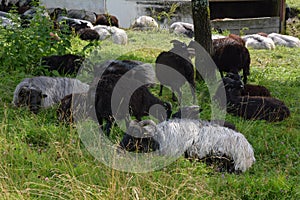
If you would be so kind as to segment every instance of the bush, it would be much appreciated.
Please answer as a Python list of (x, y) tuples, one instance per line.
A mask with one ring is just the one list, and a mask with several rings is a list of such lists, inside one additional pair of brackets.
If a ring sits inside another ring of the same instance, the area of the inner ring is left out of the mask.
[[(0, 61), (2, 64), (0, 67), (1, 70), (20, 70), (26, 73), (38, 73), (39, 69), (36, 67), (41, 57), (49, 55), (56, 54), (60, 55), (69, 52), (71, 47), (70, 35), (65, 35), (61, 34), (59, 30), (55, 30), (53, 23), (49, 18), (43, 16), (44, 8), (38, 6), (37, 12), (30, 21), (28, 26), (24, 27), (19, 26), (7, 27), (6, 28), (0, 27), (0, 44), (2, 48), (0, 51)], [(55, 31), (59, 33), (60, 40), (55, 40), (50, 37), (50, 32), (55, 32)], [(21, 24), (20, 19), (15, 15), (13, 21), (17, 24)]]

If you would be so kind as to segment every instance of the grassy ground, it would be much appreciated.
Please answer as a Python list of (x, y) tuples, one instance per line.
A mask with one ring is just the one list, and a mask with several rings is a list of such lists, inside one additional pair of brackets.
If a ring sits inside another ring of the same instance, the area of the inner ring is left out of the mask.
[[(45, 42), (37, 42), (34, 46), (29, 44), (24, 36), (23, 50), (27, 50), (26, 44), (31, 48), (37, 48), (32, 54), (38, 56), (30, 59), (19, 57), (22, 61), (14, 64), (13, 56), (9, 59), (1, 57), (2, 63), (0, 67), (0, 158), (0, 199), (300, 199), (300, 165), (299, 161), (300, 151), (300, 106), (299, 102), (300, 96), (299, 88), (300, 84), (300, 48), (294, 49), (279, 47), (272, 51), (262, 50), (250, 50), (251, 58), (251, 74), (249, 78), (250, 83), (263, 85), (270, 89), (273, 96), (284, 101), (291, 110), (291, 117), (282, 122), (270, 123), (263, 121), (247, 121), (228, 115), (227, 120), (235, 124), (253, 146), (257, 162), (250, 170), (240, 175), (216, 172), (213, 168), (200, 162), (191, 162), (181, 158), (170, 165), (158, 171), (147, 173), (133, 173), (117, 171), (106, 166), (91, 156), (81, 142), (77, 132), (76, 127), (63, 124), (56, 120), (56, 107), (41, 111), (38, 115), (31, 114), (26, 108), (14, 108), (11, 103), (15, 86), (25, 77), (32, 76), (31, 72), (39, 73), (39, 69), (33, 64), (32, 59), (39, 60), (38, 55), (50, 54), (54, 51), (63, 51), (57, 47), (46, 52), (38, 50), (38, 46), (52, 45)], [(153, 62), (160, 51), (171, 48), (170, 40), (175, 39), (188, 41), (188, 39), (175, 36), (165, 32), (136, 32), (128, 31), (129, 44), (125, 46), (114, 45), (107, 41), (100, 44), (99, 52), (103, 60), (120, 57), (140, 60), (147, 62)], [(207, 119), (210, 115), (209, 97), (204, 83), (197, 83), (198, 100), (205, 110), (202, 117)], [(87, 43), (75, 38), (66, 38), (71, 44), (64, 43), (67, 52), (80, 52)], [(170, 100), (170, 92), (162, 98)], [(2, 45), (1, 56), (7, 47)], [(153, 93), (157, 94), (158, 90), (154, 89)]]

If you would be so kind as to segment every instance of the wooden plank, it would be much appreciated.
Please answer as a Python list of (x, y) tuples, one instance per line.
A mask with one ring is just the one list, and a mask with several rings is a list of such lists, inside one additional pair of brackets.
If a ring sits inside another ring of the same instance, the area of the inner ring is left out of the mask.
[(269, 33), (274, 32), (279, 33), (280, 31), (280, 18), (278, 17), (265, 17), (261, 18), (248, 18), (238, 19), (212, 20), (211, 22), (211, 26), (216, 29), (224, 30), (228, 30), (232, 33), (239, 33), (241, 30), (245, 33), (250, 34), (260, 32), (264, 32)]

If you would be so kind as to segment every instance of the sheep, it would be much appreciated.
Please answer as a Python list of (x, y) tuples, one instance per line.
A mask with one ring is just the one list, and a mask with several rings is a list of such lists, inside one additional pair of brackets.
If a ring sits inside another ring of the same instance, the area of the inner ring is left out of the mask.
[(31, 6), (30, 6), (33, 1), (31, 0), (2, 0), (0, 5), (0, 9), (1, 11), (8, 12), (12, 9), (16, 8), (18, 14), (22, 14), (29, 9), (30, 9)]
[(172, 40), (173, 45), (174, 47), (170, 50), (166, 52), (166, 51), (161, 52), (156, 59), (155, 64), (156, 65), (155, 69), (157, 78), (161, 84), (160, 89), (159, 96), (162, 96), (163, 85), (169, 85), (173, 91), (172, 96), (172, 101), (177, 101), (174, 91), (178, 93), (180, 101), (182, 94), (180, 88), (184, 85), (186, 81), (190, 84), (192, 92), (194, 103), (196, 99), (195, 90), (194, 67), (189, 56), (191, 55), (186, 44), (177, 40)]
[(128, 77), (130, 74), (132, 79), (138, 80), (148, 86), (152, 86), (156, 81), (156, 79), (155, 72), (151, 64), (147, 63), (144, 63), (140, 61), (132, 60), (108, 60), (100, 65), (96, 65), (94, 68), (94, 76), (97, 77), (110, 74), (120, 75), (124, 75), (126, 72)]
[(214, 161), (218, 158), (226, 164), (220, 170), (226, 170), (229, 172), (244, 172), (252, 166), (255, 161), (254, 152), (252, 146), (242, 134), (233, 130), (204, 121), (189, 119), (172, 119), (174, 120), (165, 121), (156, 125), (153, 121), (149, 120), (140, 121), (140, 122), (131, 121), (130, 125), (127, 131), (119, 145), (124, 149), (130, 151), (147, 152), (154, 151), (155, 155), (164, 156), (167, 158), (176, 158), (184, 153), (186, 158), (201, 160), (210, 159)]
[[(243, 84), (243, 86), (241, 90), (241, 96), (258, 96), (271, 97), (271, 93), (270, 92), (265, 86), (249, 84)], [(234, 80), (239, 81), (240, 81), (241, 78), (240, 75), (237, 74), (227, 73), (226, 77), (228, 77)]]
[(66, 17), (64, 16), (59, 16), (56, 21), (60, 24), (63, 24), (64, 23), (70, 27), (68, 28), (74, 29), (76, 33), (77, 32), (81, 29), (86, 28), (93, 28), (93, 27), (92, 23), (86, 20), (77, 19), (73, 18)]
[(231, 34), (227, 37), (213, 40), (213, 50), (214, 52), (212, 56), (213, 59), (220, 72), (222, 78), (223, 76), (223, 72), (231, 72), (237, 74), (238, 74), (239, 71), (243, 70), (243, 79), (244, 83), (247, 83), (247, 76), (250, 75), (250, 54), (248, 50), (245, 46), (245, 44), (243, 40), (238, 36), (233, 34)]
[(60, 121), (67, 123), (73, 123), (77, 121), (75, 120), (85, 119), (90, 116), (92, 119), (96, 119), (91, 109), (95, 109), (94, 108), (93, 106), (89, 104), (89, 97), (87, 92), (84, 93), (74, 93), (66, 95), (63, 99), (60, 100), (58, 109), (57, 110), (57, 119)]
[(292, 36), (279, 34), (277, 33), (270, 33), (272, 34), (268, 34), (268, 38), (271, 38), (274, 42), (277, 45), (289, 47), (293, 48), (296, 47), (300, 47), (300, 40), (297, 38)]
[(156, 29), (158, 28), (158, 24), (155, 19), (149, 16), (141, 16), (139, 17), (132, 23), (131, 28), (135, 30), (149, 30)]
[(220, 96), (220, 91), (225, 89), (228, 106), (227, 104), (227, 112), (234, 115), (242, 117), (245, 119), (261, 120), (265, 120), (271, 122), (281, 121), (290, 116), (290, 111), (287, 106), (283, 102), (278, 99), (272, 97), (250, 96), (241, 96), (241, 91), (243, 87), (243, 84), (241, 80), (235, 80), (229, 77), (223, 77), (224, 86), (220, 85), (215, 94), (213, 98), (223, 106), (221, 101), (225, 98)]
[(14, 93), (13, 100), (12, 104), (18, 107), (23, 106), (29, 106), (30, 110), (31, 111), (36, 114), (38, 113), (40, 108), (47, 108), (57, 103), (64, 97), (69, 94), (73, 93), (82, 92), (87, 92), (90, 86), (76, 79), (55, 77), (37, 76), (39, 77), (27, 78), (23, 79), (16, 87)]
[(261, 49), (266, 49), (271, 50), (275, 49), (275, 44), (272, 39), (269, 38), (260, 34), (251, 34), (253, 35), (248, 35), (242, 36), (242, 38), (245, 42), (245, 44), (246, 48)]
[(57, 70), (59, 74), (63, 75), (67, 75), (67, 74), (71, 75), (73, 74), (77, 74), (84, 60), (84, 57), (79, 55), (70, 54), (66, 54), (64, 55), (55, 55), (44, 57), (41, 58), (41, 64), (45, 66), (49, 71)]
[[(194, 105), (190, 106), (185, 106), (181, 108), (177, 112), (172, 114), (171, 119), (176, 119), (176, 118), (180, 119), (182, 118), (189, 119), (199, 119), (199, 114), (201, 113), (203, 109), (200, 108), (200, 106)], [(237, 130), (236, 129), (235, 125), (227, 121), (215, 119), (211, 120), (208, 120), (209, 123), (214, 124), (215, 124), (229, 128), (233, 130)]]
[(96, 21), (96, 13), (84, 10), (71, 9), (67, 11), (67, 17), (72, 18), (84, 20), (86, 20), (92, 23), (93, 25)]
[(101, 25), (112, 26), (119, 27), (119, 22), (116, 16), (107, 14), (96, 14), (96, 18), (95, 25)]
[(245, 84), (242, 90), (241, 91), (241, 96), (258, 96), (271, 97), (271, 93), (270, 92), (265, 86), (249, 84)]
[[(156, 117), (160, 120), (164, 119), (169, 118), (172, 112), (172, 107), (170, 103), (162, 101), (153, 95), (148, 89), (145, 85), (138, 84), (138, 86), (134, 85), (134, 83), (127, 85), (133, 79), (128, 79), (128, 77), (119, 74), (108, 74), (102, 76), (98, 83), (96, 90), (95, 97), (95, 102), (96, 116), (101, 127), (105, 119), (107, 122), (105, 129), (107, 135), (109, 135), (112, 124), (115, 118), (119, 119), (123, 119), (128, 118), (128, 114), (127, 110), (129, 109), (129, 114), (136, 117), (137, 120), (141, 120), (141, 117), (150, 115), (148, 114), (153, 111), (161, 113), (158, 107), (153, 109), (152, 105), (161, 105), (165, 110), (166, 115), (161, 116), (159, 115)], [(138, 88), (132, 93), (132, 95), (129, 99), (130, 92), (133, 88), (132, 87)], [(113, 115), (113, 109), (117, 109), (116, 115)], [(113, 98), (113, 94), (117, 94), (117, 98)], [(135, 84), (139, 82), (140, 81), (136, 81)], [(118, 87), (114, 86), (118, 85)]]
[(188, 36), (190, 38), (192, 38), (194, 35), (194, 25), (189, 23), (181, 22), (176, 22), (172, 23), (170, 27), (170, 31), (175, 33), (176, 34), (182, 34)]
[(112, 26), (98, 25), (91, 28), (94, 30), (98, 33), (100, 37), (99, 38), (100, 40), (104, 40), (108, 38), (110, 36), (113, 42), (113, 43), (122, 45), (126, 45), (128, 41), (128, 37), (126, 32), (123, 30), (119, 28)]
[(97, 31), (93, 30), (95, 29), (87, 28), (82, 28), (84, 29), (80, 29), (77, 33), (79, 35), (80, 39), (89, 41), (100, 40), (100, 36)]
[(102, 25), (97, 25), (93, 27), (93, 30), (97, 32), (99, 34), (99, 38), (100, 40), (104, 40), (111, 36), (110, 30), (109, 30), (108, 26)]

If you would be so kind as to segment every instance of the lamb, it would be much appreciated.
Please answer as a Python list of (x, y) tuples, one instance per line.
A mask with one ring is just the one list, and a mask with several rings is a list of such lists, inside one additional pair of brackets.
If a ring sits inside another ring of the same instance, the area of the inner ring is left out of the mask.
[(16, 107), (25, 106), (29, 106), (30, 110), (31, 111), (36, 114), (38, 113), (40, 108), (46, 108), (51, 106), (57, 103), (64, 97), (69, 94), (73, 93), (82, 92), (87, 92), (90, 86), (76, 79), (66, 78), (52, 77), (38, 76), (40, 77), (26, 78), (19, 83), (16, 87), (14, 92), (13, 103)]
[(222, 107), (222, 97), (220, 96), (221, 90), (225, 89), (228, 104), (227, 107), (227, 112), (237, 116), (243, 117), (245, 119), (261, 120), (265, 120), (271, 122), (281, 121), (290, 116), (290, 111), (287, 106), (283, 102), (278, 99), (272, 97), (250, 96), (241, 96), (241, 91), (243, 87), (243, 83), (239, 80), (235, 80), (229, 77), (223, 77), (224, 86), (220, 85), (214, 97), (220, 104)]
[(172, 96), (172, 101), (178, 101), (174, 93), (177, 92), (179, 96), (180, 101), (182, 94), (180, 88), (184, 85), (186, 81), (190, 84), (194, 102), (196, 101), (195, 90), (194, 67), (189, 56), (192, 54), (188, 50), (188, 46), (184, 43), (177, 40), (172, 40), (171, 42), (175, 46), (170, 50), (166, 52), (166, 51), (161, 52), (156, 59), (155, 63), (157, 64), (155, 69), (157, 78), (161, 84), (160, 89), (159, 96), (162, 96), (163, 85), (169, 85), (173, 91)]
[(244, 83), (247, 83), (247, 76), (250, 75), (250, 54), (248, 50), (245, 46), (245, 43), (239, 36), (232, 34), (227, 37), (213, 40), (213, 46), (214, 52), (212, 56), (213, 59), (220, 72), (222, 78), (223, 76), (223, 72), (231, 72), (237, 74), (239, 73), (239, 71), (243, 70), (243, 79)]
[(132, 29), (137, 30), (149, 30), (156, 29), (158, 28), (158, 24), (155, 19), (149, 16), (141, 16), (139, 17), (135, 20), (131, 26)]
[(201, 160), (206, 159), (214, 161), (218, 159), (225, 162), (225, 163), (220, 170), (226, 170), (229, 172), (244, 172), (252, 166), (255, 161), (253, 149), (245, 137), (240, 133), (233, 130), (203, 121), (188, 119), (176, 119), (162, 122), (156, 125), (153, 121), (149, 120), (140, 121), (140, 122), (131, 121), (130, 125), (120, 144), (122, 148), (130, 151), (147, 152), (153, 151), (157, 155), (167, 157), (165, 159), (176, 158), (185, 153), (186, 158)]
[[(125, 76), (113, 74), (108, 74), (102, 76), (98, 83), (96, 90), (95, 96), (95, 100), (96, 116), (101, 127), (103, 123), (103, 119), (107, 121), (106, 127), (104, 128), (108, 136), (109, 135), (112, 124), (115, 118), (118, 119), (124, 119), (129, 117), (128, 114), (135, 116), (137, 120), (141, 120), (141, 117), (146, 116), (150, 114), (154, 114), (158, 113), (157, 118), (161, 120), (169, 118), (172, 112), (172, 108), (170, 103), (162, 101), (156, 97), (149, 91), (147, 87), (143, 85), (138, 81), (130, 82), (132, 79)], [(154, 105), (158, 105), (162, 106), (165, 110), (165, 112), (160, 112), (160, 107), (153, 107)], [(116, 94), (115, 98), (113, 98), (113, 94)], [(130, 96), (131, 92), (133, 94)], [(159, 115), (162, 114), (163, 116)]]
[(192, 38), (194, 35), (194, 25), (189, 23), (181, 22), (174, 22), (170, 27), (170, 31), (175, 33), (176, 34), (181, 34), (185, 35), (190, 38)]
[(84, 60), (84, 57), (82, 56), (71, 54), (66, 54), (64, 55), (55, 55), (44, 57), (42, 57), (41, 62), (41, 64), (46, 66), (46, 70), (47, 69), (50, 71), (57, 70), (59, 74), (63, 75), (67, 75), (77, 74)]

